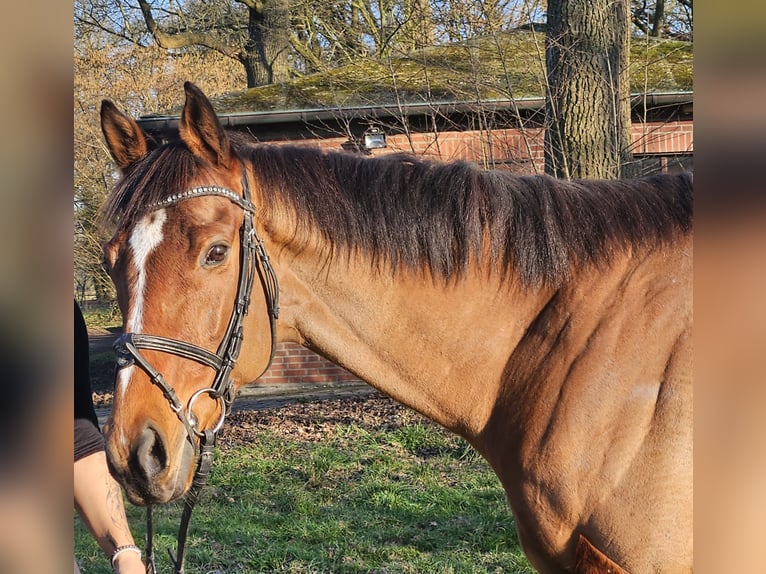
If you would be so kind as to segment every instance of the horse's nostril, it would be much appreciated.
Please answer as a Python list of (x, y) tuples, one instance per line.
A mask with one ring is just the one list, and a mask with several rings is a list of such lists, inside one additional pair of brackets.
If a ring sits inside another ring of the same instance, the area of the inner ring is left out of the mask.
[(139, 467), (147, 478), (151, 478), (160, 474), (167, 468), (167, 452), (163, 441), (159, 433), (151, 427), (148, 427), (142, 432), (136, 452), (136, 458)]

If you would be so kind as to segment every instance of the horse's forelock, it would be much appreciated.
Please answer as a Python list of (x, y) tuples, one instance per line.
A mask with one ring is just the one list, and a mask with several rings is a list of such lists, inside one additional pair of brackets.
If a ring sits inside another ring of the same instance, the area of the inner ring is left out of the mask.
[(152, 206), (171, 194), (178, 193), (188, 188), (200, 169), (199, 162), (181, 142), (170, 142), (153, 150), (126, 170), (111, 192), (101, 211), (101, 218), (104, 223), (126, 228), (131, 226)]

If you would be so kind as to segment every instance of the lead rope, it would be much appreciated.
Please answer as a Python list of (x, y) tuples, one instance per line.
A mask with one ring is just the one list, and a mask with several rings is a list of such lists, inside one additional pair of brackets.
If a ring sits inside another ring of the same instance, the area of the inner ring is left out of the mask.
[(189, 491), (184, 502), (184, 510), (179, 530), (177, 551), (175, 557), (169, 548), (168, 553), (173, 563), (175, 574), (183, 574), (187, 532), (193, 510), (199, 495), (207, 481), (210, 471), (216, 439), (215, 433), (208, 429), (204, 434), (204, 438), (200, 438), (201, 446), (200, 461)]
[(152, 505), (148, 505), (146, 513), (146, 532), (145, 536), (146, 574), (156, 574), (156, 568), (154, 556), (153, 541), (153, 526)]
[[(211, 430), (206, 430), (200, 441), (201, 450), (197, 469), (190, 488), (184, 499), (184, 508), (178, 532), (178, 544), (175, 556), (171, 548), (166, 549), (173, 565), (173, 574), (183, 574), (187, 533), (194, 507), (210, 473), (216, 439), (216, 434)], [(148, 505), (146, 513), (146, 538), (145, 542), (146, 568), (147, 574), (157, 574), (153, 543), (153, 525), (152, 506)]]

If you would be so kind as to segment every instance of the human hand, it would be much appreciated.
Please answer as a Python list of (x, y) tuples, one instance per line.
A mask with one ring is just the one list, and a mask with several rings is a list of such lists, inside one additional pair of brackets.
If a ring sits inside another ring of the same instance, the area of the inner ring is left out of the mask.
[(132, 545), (116, 552), (112, 559), (112, 565), (116, 574), (146, 574), (146, 568), (141, 558), (141, 553), (137, 546)]

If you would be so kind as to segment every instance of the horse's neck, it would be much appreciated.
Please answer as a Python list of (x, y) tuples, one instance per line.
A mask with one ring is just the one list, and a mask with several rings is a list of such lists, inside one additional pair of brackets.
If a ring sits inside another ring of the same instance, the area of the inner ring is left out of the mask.
[(369, 263), (317, 265), (299, 256), (281, 273), (282, 313), (280, 320), (281, 339), (301, 343), (349, 370), (378, 389), (471, 440), (481, 432), (491, 414), (508, 358), (531, 320), (545, 303), (545, 294), (521, 297), (510, 286), (470, 277), (446, 286), (421, 277), (392, 277), (391, 273), (370, 271)]

